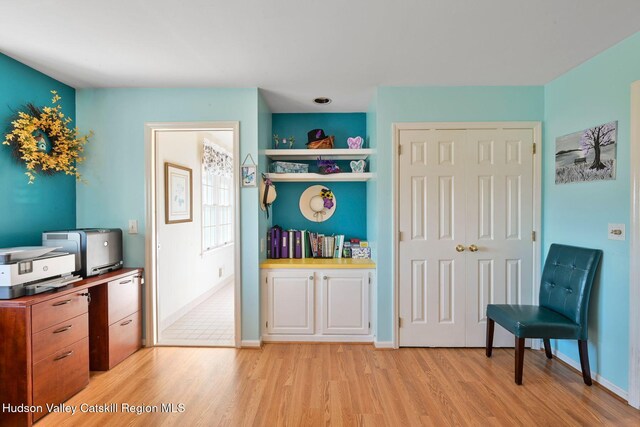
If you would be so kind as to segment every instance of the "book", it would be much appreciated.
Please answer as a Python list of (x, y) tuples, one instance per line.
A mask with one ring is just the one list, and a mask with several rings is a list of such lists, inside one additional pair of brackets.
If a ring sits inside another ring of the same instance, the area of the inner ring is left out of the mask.
[(294, 234), (294, 230), (289, 230), (287, 231), (288, 235), (288, 248), (289, 252), (288, 254), (290, 259), (294, 258), (295, 241)]
[(289, 234), (286, 230), (282, 230), (281, 233), (281, 239), (280, 254), (280, 258), (289, 258)]
[(272, 230), (271, 228), (267, 231), (266, 242), (266, 256), (268, 259), (272, 258)]
[(281, 230), (279, 227), (275, 226), (276, 227), (272, 227), (272, 257), (275, 259), (279, 259), (281, 256)]
[(301, 231), (297, 230), (294, 233), (295, 246), (294, 253), (294, 257), (298, 259), (303, 258), (302, 253), (302, 235)]

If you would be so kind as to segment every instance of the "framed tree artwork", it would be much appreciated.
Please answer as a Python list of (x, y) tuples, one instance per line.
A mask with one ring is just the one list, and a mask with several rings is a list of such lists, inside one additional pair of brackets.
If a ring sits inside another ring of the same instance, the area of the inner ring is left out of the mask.
[(193, 222), (193, 203), (192, 198), (193, 192), (192, 183), (192, 169), (167, 162), (165, 162), (165, 223), (169, 224), (189, 222)]

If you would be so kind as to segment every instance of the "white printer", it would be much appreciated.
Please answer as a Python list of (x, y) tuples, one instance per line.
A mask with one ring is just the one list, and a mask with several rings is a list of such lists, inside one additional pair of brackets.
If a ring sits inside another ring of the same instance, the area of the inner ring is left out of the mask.
[(72, 274), (75, 269), (75, 255), (67, 253), (55, 251), (61, 248), (36, 246), (34, 247), (20, 247), (0, 249), (0, 299), (9, 299), (16, 298), (26, 295), (31, 295), (66, 286), (82, 279)]

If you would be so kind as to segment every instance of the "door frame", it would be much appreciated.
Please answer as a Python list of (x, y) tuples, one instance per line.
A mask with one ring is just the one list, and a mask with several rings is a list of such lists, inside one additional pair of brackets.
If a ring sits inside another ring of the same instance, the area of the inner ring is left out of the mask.
[(630, 238), (630, 267), (629, 300), (630, 307), (629, 314), (629, 342), (628, 403), (632, 407), (640, 409), (640, 312), (637, 308), (640, 301), (640, 175), (640, 80), (631, 84), (630, 132), (630, 152), (631, 208), (630, 228), (629, 232)]
[(240, 136), (239, 132), (240, 126), (238, 121), (206, 121), (204, 122), (151, 122), (145, 123), (145, 188), (146, 210), (145, 243), (145, 275), (147, 283), (145, 290), (145, 347), (152, 347), (158, 345), (158, 318), (157, 314), (158, 304), (157, 279), (157, 248), (157, 219), (159, 214), (156, 204), (157, 179), (156, 174), (156, 159), (157, 151), (156, 133), (164, 131), (202, 131), (233, 130), (233, 140), (234, 204), (234, 320), (234, 339), (236, 348), (241, 347), (241, 321), (242, 317), (241, 294), (241, 285), (242, 281), (241, 272), (240, 185)]
[[(399, 149), (400, 131), (405, 130), (435, 129), (450, 130), (485, 129), (501, 128), (506, 129), (531, 129), (533, 133), (533, 139), (536, 151), (533, 157), (534, 162), (533, 179), (533, 203), (534, 209), (533, 216), (534, 222), (533, 227), (536, 234), (536, 239), (533, 243), (533, 294), (535, 298), (539, 291), (539, 280), (541, 272), (541, 258), (542, 252), (541, 233), (542, 167), (542, 126), (540, 121), (527, 121), (525, 122), (426, 122), (392, 123), (392, 147), (393, 151), (392, 172), (393, 209), (392, 214), (392, 224), (393, 248), (394, 252), (392, 268), (393, 286), (393, 296), (394, 302), (392, 306), (393, 322), (393, 348), (399, 348), (399, 267), (399, 241), (396, 237), (399, 232), (399, 192), (400, 188)], [(532, 348), (539, 349), (539, 340), (532, 340)]]

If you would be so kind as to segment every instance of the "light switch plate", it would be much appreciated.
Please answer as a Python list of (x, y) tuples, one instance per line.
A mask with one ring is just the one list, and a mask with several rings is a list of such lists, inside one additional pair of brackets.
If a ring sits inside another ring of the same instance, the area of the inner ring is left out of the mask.
[(138, 224), (137, 220), (129, 220), (128, 233), (131, 234), (138, 234)]
[(261, 238), (260, 241), (260, 251), (262, 254), (265, 250), (265, 238)]
[(608, 239), (613, 240), (620, 240), (624, 241), (626, 238), (625, 228), (625, 224), (613, 224), (609, 223), (608, 226)]

